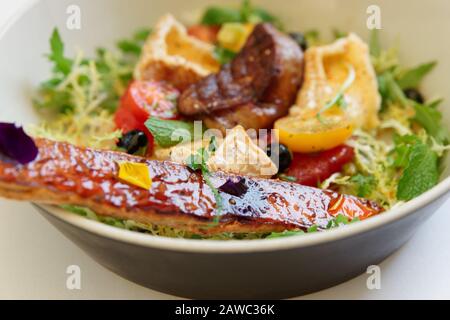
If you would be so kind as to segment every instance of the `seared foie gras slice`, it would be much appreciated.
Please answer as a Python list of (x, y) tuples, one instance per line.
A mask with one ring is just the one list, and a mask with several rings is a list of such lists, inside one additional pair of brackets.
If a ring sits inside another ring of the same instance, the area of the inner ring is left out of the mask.
[[(246, 126), (248, 119), (253, 119), (252, 129), (269, 128), (276, 119), (287, 114), (295, 99), (297, 92), (302, 80), (303, 70), (303, 53), (297, 44), (290, 38), (269, 24), (258, 24), (248, 39), (244, 47), (232, 62), (223, 66), (219, 73), (211, 75), (190, 86), (181, 96), (179, 100), (179, 110), (183, 115), (198, 117), (205, 116), (210, 126), (221, 129), (232, 128), (238, 124)], [(241, 112), (242, 107), (246, 109)]]
[[(246, 193), (236, 196), (220, 191), (222, 199), (222, 210), (217, 211), (214, 195), (200, 174), (192, 172), (185, 166), (169, 162), (153, 161), (121, 153), (80, 148), (66, 143), (37, 139), (36, 143), (39, 149), (38, 159), (27, 165), (20, 165), (4, 158), (0, 158), (0, 196), (13, 199), (49, 204), (70, 204), (88, 207), (100, 215), (174, 227), (201, 234), (212, 234), (226, 232), (251, 233), (303, 229), (316, 225), (323, 230), (332, 218), (340, 214), (351, 218), (356, 217), (363, 219), (379, 213), (383, 210), (372, 202), (331, 192), (280, 181), (245, 177)], [(152, 181), (152, 185), (149, 191), (118, 181), (118, 163), (123, 161), (147, 164)], [(235, 180), (241, 177), (218, 172), (213, 174), (211, 178), (213, 185), (219, 187), (229, 179)], [(212, 225), (215, 215), (220, 215), (220, 223)]]

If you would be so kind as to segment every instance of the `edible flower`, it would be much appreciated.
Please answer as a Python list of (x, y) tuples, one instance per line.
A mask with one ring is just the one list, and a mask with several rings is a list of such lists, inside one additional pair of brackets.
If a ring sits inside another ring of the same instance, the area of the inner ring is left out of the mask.
[(25, 133), (22, 127), (19, 127), (12, 123), (0, 123), (0, 154), (2, 154), (24, 165), (29, 163), (35, 160), (38, 154), (38, 149), (32, 138)]
[(221, 191), (234, 196), (239, 197), (243, 196), (248, 190), (248, 186), (246, 185), (245, 180), (244, 178), (240, 178), (236, 181), (231, 180), (233, 179), (228, 179), (223, 185), (218, 188)]
[(119, 171), (118, 178), (123, 181), (129, 184), (148, 190), (151, 188), (152, 182), (149, 171), (148, 166), (144, 163), (122, 162), (118, 163), (119, 167)]

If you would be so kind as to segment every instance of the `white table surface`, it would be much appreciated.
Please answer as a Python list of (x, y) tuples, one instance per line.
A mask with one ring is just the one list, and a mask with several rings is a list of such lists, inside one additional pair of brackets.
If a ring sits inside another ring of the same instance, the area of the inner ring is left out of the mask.
[[(147, 289), (123, 279), (100, 266), (49, 224), (28, 204), (0, 200), (0, 299), (173, 299), (174, 297)], [(381, 290), (368, 290), (366, 286), (367, 275), (363, 275), (339, 286), (301, 298), (326, 299), (450, 299), (450, 199), (418, 232), (415, 237), (400, 250), (381, 264)], [(0, 26), (27, 1), (28, 0), (2, 0), (0, 4)], [(78, 265), (81, 269), (81, 290), (67, 290), (66, 285), (66, 268), (71, 265)]]

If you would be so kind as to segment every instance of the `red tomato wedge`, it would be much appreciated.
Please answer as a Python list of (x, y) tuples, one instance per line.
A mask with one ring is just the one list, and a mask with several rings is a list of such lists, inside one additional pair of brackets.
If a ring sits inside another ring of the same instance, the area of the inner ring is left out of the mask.
[(354, 159), (354, 148), (343, 145), (327, 151), (311, 154), (304, 154), (296, 153), (294, 154), (292, 163), (289, 169), (287, 170), (286, 175), (297, 178), (296, 182), (303, 185), (316, 187), (321, 182), (322, 182), (328, 178), (333, 174), (341, 171), (344, 165), (350, 162)]
[(220, 26), (215, 26), (197, 25), (193, 25), (189, 27), (187, 31), (189, 35), (208, 43), (213, 44), (217, 42), (217, 36), (220, 29)]
[(125, 133), (135, 129), (137, 129), (145, 132), (149, 140), (149, 151), (153, 151), (153, 137), (145, 126), (145, 122), (151, 117), (155, 117), (161, 119), (173, 120), (178, 118), (178, 113), (176, 105), (180, 92), (167, 83), (151, 81), (133, 81), (128, 88), (121, 100), (120, 105), (115, 114), (115, 122), (117, 127)]

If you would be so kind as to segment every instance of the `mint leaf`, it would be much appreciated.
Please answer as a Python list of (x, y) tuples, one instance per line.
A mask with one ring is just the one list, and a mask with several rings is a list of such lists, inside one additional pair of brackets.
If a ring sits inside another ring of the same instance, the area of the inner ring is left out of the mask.
[(164, 120), (151, 117), (145, 123), (145, 125), (154, 137), (158, 145), (164, 148), (172, 147), (184, 141), (192, 141), (194, 134), (194, 128), (193, 124), (181, 121), (171, 120)]
[(413, 146), (409, 155), (409, 160), (398, 183), (397, 194), (397, 198), (400, 200), (408, 201), (422, 194), (437, 184), (439, 176), (438, 167), (438, 159), (437, 154), (430, 149), (426, 144), (418, 143)]
[(66, 76), (70, 73), (73, 61), (69, 59), (64, 56), (64, 44), (60, 36), (58, 29), (55, 28), (50, 39), (50, 46), (51, 52), (48, 56), (49, 60), (54, 63), (54, 72), (59, 72)]
[(425, 76), (432, 71), (437, 64), (438, 63), (434, 61), (420, 65), (403, 73), (397, 80), (398, 83), (401, 89), (416, 88), (418, 87)]

